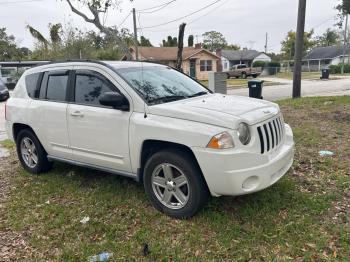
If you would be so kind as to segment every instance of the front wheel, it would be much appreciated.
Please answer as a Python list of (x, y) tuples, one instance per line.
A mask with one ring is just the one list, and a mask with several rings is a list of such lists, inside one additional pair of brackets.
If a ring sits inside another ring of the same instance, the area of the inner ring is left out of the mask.
[(209, 191), (200, 170), (192, 156), (186, 152), (181, 152), (178, 150), (163, 150), (152, 155), (146, 163), (144, 171), (144, 184), (145, 190), (153, 206), (160, 211), (174, 218), (180, 218), (182, 219), (191, 217), (197, 213), (204, 205), (207, 201), (209, 196)]
[(244, 71), (242, 74), (242, 78), (245, 79), (247, 78), (247, 75)]

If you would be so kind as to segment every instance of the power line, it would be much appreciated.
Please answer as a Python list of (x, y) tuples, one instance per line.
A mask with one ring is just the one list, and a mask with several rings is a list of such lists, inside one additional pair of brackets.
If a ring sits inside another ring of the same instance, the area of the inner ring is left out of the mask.
[(128, 14), (119, 25), (119, 26), (116, 27), (119, 28), (124, 24), (131, 14), (133, 12), (129, 12)]
[(14, 1), (0, 2), (0, 5), (16, 4), (23, 3), (37, 2), (41, 2), (44, 0), (20, 0), (18, 1)]
[(187, 23), (188, 25), (196, 22), (209, 14), (215, 11), (227, 3), (230, 0), (227, 0), (220, 5), (209, 11), (201, 16), (194, 19), (195, 20), (190, 21)]
[(158, 8), (169, 5), (170, 4), (173, 2), (177, 1), (176, 0), (172, 0), (172, 1), (164, 3), (160, 5), (155, 6), (148, 8), (138, 10), (138, 12), (141, 12), (150, 10)]
[(173, 0), (169, 2), (162, 5), (161, 6), (154, 10), (150, 9), (151, 10), (153, 11), (138, 11), (138, 13), (149, 14), (157, 12), (165, 8), (172, 3), (176, 1), (177, 0)]
[(183, 19), (193, 15), (206, 9), (211, 6), (215, 5), (217, 3), (223, 1), (221, 0), (217, 0), (212, 3), (205, 6), (197, 10), (186, 15), (173, 20), (156, 25), (143, 27), (142, 29), (146, 29), (158, 27), (166, 25), (171, 23), (176, 22)]
[[(211, 10), (210, 10), (204, 14), (188, 22), (187, 21), (187, 25), (189, 25), (195, 23), (209, 14), (213, 12), (218, 10), (221, 7), (226, 4), (229, 0), (227, 0), (220, 5), (216, 7)], [(145, 30), (148, 32), (162, 32), (165, 30)], [(178, 30), (178, 27), (174, 27), (167, 29), (168, 31), (173, 30)]]

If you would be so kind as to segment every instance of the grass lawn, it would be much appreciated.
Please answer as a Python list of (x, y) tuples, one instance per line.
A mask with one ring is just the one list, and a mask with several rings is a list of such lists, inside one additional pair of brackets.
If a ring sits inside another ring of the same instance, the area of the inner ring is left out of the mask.
[[(305, 80), (320, 80), (321, 74), (321, 72), (302, 72), (302, 79)], [(277, 74), (276, 77), (281, 78), (292, 80), (293, 78), (293, 72), (281, 72)], [(337, 74), (331, 74), (330, 77), (331, 81), (332, 80), (340, 79), (336, 77), (343, 76), (350, 76), (350, 74), (343, 74), (345, 75)]]
[[(182, 261), (187, 260), (201, 261), (214, 260), (227, 261), (349, 261), (350, 249), (350, 97), (329, 98), (305, 98), (298, 100), (286, 100), (279, 102), (286, 122), (290, 123), (295, 133), (296, 147), (295, 163), (287, 176), (270, 188), (256, 194), (238, 197), (225, 197), (212, 199), (202, 212), (192, 219), (183, 221), (172, 219), (154, 210), (148, 201), (141, 185), (128, 179), (55, 162), (53, 171), (45, 175), (33, 176), (25, 172), (19, 165), (13, 148), (11, 157), (0, 161), (0, 261), (2, 257), (25, 261), (85, 261), (88, 256), (106, 251), (114, 253), (114, 260)], [(319, 150), (331, 150), (336, 154), (331, 157), (319, 157)], [(150, 252), (146, 257), (141, 253), (145, 244), (149, 245)], [(86, 225), (78, 221), (88, 215), (91, 219)], [(5, 142), (7, 147), (11, 147), (9, 142)]]

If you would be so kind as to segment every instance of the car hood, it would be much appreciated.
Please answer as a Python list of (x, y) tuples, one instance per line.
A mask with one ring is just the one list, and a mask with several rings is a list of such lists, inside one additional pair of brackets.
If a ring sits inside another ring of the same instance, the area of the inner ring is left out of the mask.
[(148, 113), (151, 114), (175, 118), (199, 122), (233, 129), (237, 129), (238, 125), (241, 121), (245, 122), (250, 125), (253, 125), (266, 120), (280, 113), (278, 105), (267, 101), (261, 100), (238, 96), (215, 94), (211, 94), (204, 96), (151, 106), (148, 107)]

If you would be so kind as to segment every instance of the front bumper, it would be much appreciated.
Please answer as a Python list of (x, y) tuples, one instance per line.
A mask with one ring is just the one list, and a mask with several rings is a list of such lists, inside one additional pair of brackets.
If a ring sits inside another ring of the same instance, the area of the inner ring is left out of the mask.
[(294, 143), (292, 130), (289, 125), (285, 124), (286, 133), (283, 143), (273, 151), (266, 154), (253, 153), (237, 151), (234, 149), (221, 151), (196, 147), (192, 148), (206, 181), (210, 191), (213, 196), (230, 195), (232, 196), (248, 194), (262, 190), (274, 184), (284, 176), (293, 164), (294, 152)]

